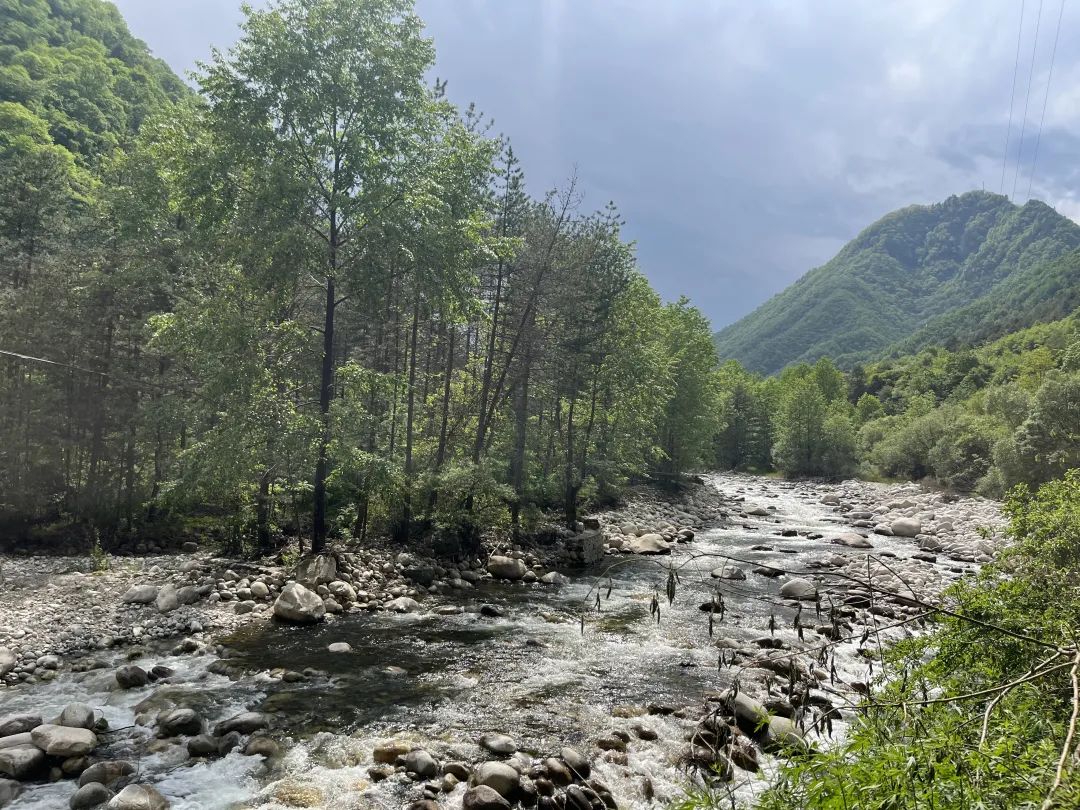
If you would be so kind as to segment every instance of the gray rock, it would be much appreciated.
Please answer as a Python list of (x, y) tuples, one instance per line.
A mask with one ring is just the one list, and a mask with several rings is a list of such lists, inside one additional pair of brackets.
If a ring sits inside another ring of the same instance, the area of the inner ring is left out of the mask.
[(441, 774), (441, 770), (438, 763), (430, 753), (423, 749), (414, 749), (406, 754), (405, 759), (405, 767), (407, 772), (414, 774), (421, 779), (431, 779)]
[(124, 689), (136, 688), (144, 686), (148, 684), (150, 679), (148, 673), (140, 667), (135, 665), (127, 665), (116, 669), (115, 678), (119, 686)]
[(103, 784), (95, 782), (90, 782), (78, 788), (69, 801), (69, 809), (74, 810), (87, 810), (106, 803), (113, 798), (115, 794)]
[(14, 669), (18, 662), (17, 656), (7, 647), (0, 647), (0, 677), (5, 676)]
[(399, 613), (410, 613), (417, 612), (420, 607), (418, 602), (412, 598), (403, 596), (394, 599), (388, 602), (385, 606), (388, 611)]
[(299, 583), (295, 582), (288, 585), (284, 588), (275, 603), (273, 609), (275, 618), (284, 621), (303, 624), (320, 622), (323, 618), (326, 611), (322, 599), (315, 593)]
[(306, 557), (297, 565), (295, 580), (307, 588), (312, 588), (332, 582), (338, 578), (337, 560), (332, 556), (324, 554)]
[(94, 711), (90, 706), (80, 703), (72, 703), (64, 708), (59, 717), (56, 724), (58, 725), (76, 728), (93, 729), (95, 724), (95, 715)]
[(79, 785), (84, 786), (91, 783), (99, 783), (108, 786), (136, 772), (135, 766), (131, 763), (120, 760), (110, 760), (96, 763), (90, 766), (81, 773), (79, 780)]
[(792, 720), (785, 717), (775, 716), (770, 719), (766, 732), (766, 748), (773, 750), (786, 750), (790, 749), (805, 750), (807, 746), (804, 736)]
[(785, 598), (807, 601), (814, 601), (817, 597), (817, 587), (807, 579), (796, 577), (787, 581), (781, 586), (780, 595)]
[(511, 806), (509, 802), (493, 789), (484, 785), (468, 788), (462, 799), (462, 810), (509, 810)]
[(712, 570), (711, 575), (714, 578), (729, 580), (746, 580), (746, 573), (740, 567), (732, 565), (726, 565), (722, 567)]
[(264, 736), (254, 736), (248, 742), (243, 751), (244, 755), (249, 756), (262, 756), (268, 759), (275, 759), (281, 756), (281, 747), (271, 738)]
[(18, 746), (29, 745), (33, 745), (32, 734), (28, 731), (18, 733), (11, 735), (0, 737), (0, 749), (10, 748)]
[(921, 521), (915, 518), (901, 518), (892, 522), (890, 527), (893, 535), (901, 537), (913, 538), (922, 532), (922, 525)]
[(509, 798), (519, 786), (520, 776), (516, 770), (506, 763), (495, 761), (488, 761), (479, 764), (474, 770), (472, 776), (472, 783), (476, 786), (486, 786), (492, 789), (504, 798)]
[(20, 780), (29, 777), (45, 763), (45, 752), (35, 745), (31, 744), (0, 749), (0, 775)]
[(518, 748), (516, 741), (507, 735), (495, 733), (489, 733), (481, 736), (479, 740), (480, 746), (490, 752), (502, 756), (509, 756), (516, 752)]
[(202, 720), (196, 712), (189, 708), (177, 708), (163, 712), (158, 715), (157, 722), (159, 735), (163, 737), (188, 736), (198, 735), (202, 730)]
[(345, 642), (335, 642), (328, 645), (328, 651), (332, 653), (348, 653), (352, 651), (352, 646)]
[(569, 769), (581, 779), (587, 779), (591, 773), (591, 765), (588, 759), (582, 754), (575, 749), (568, 747), (563, 747), (560, 752), (560, 757)]
[(264, 583), (260, 581), (251, 582), (250, 589), (253, 597), (260, 599), (265, 599), (270, 595), (269, 587)]
[(857, 533), (853, 532), (849, 532), (838, 535), (829, 541), (834, 544), (852, 548), (858, 548), (862, 549), (869, 548), (873, 548), (873, 544), (868, 539)]
[(172, 583), (168, 583), (160, 588), (155, 600), (155, 604), (158, 610), (163, 613), (168, 613), (177, 609), (180, 605), (177, 589)]
[(525, 574), (528, 569), (522, 560), (500, 555), (494, 555), (489, 558), (487, 565), (487, 570), (495, 578), (513, 581), (520, 580)]
[(217, 755), (218, 751), (218, 741), (213, 737), (207, 734), (201, 734), (189, 738), (186, 745), (187, 750), (190, 756), (195, 757), (208, 757)]
[(770, 717), (764, 705), (740, 691), (732, 700), (732, 708), (736, 723), (743, 732), (752, 735), (759, 732), (769, 723)]
[(107, 806), (107, 810), (168, 810), (169, 803), (156, 789), (150, 786), (133, 784), (126, 787), (113, 797)]
[(122, 597), (122, 602), (128, 604), (149, 604), (155, 601), (158, 595), (158, 587), (150, 584), (141, 584), (139, 585), (134, 585), (126, 591)]
[(665, 540), (662, 535), (654, 533), (649, 533), (631, 539), (625, 544), (624, 549), (630, 553), (641, 555), (656, 555), (667, 554), (671, 552), (672, 544)]
[(250, 734), (256, 731), (268, 728), (271, 724), (269, 715), (257, 712), (245, 712), (218, 723), (214, 730), (215, 735), (221, 737), (233, 731), (243, 735)]
[(4, 737), (15, 734), (31, 731), (33, 728), (42, 724), (42, 717), (39, 715), (25, 713), (7, 715), (0, 717), (0, 737)]
[(90, 753), (97, 744), (96, 735), (90, 730), (83, 728), (72, 728), (49, 724), (44, 724), (33, 729), (31, 733), (34, 744), (50, 756), (63, 757), (73, 757), (80, 756)]

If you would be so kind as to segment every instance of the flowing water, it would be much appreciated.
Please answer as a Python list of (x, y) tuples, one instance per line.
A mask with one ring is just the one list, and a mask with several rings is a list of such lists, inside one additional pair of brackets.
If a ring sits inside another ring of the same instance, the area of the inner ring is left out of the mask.
[[(259, 758), (234, 755), (209, 763), (186, 763), (176, 750), (141, 755), (140, 764), (145, 780), (155, 783), (176, 809), (282, 807), (275, 797), (327, 807), (401, 807), (420, 793), (403, 777), (372, 784), (368, 775), (374, 743), (392, 736), (410, 737), (444, 759), (477, 759), (476, 737), (491, 730), (513, 735), (523, 750), (546, 756), (567, 744), (591, 752), (591, 740), (606, 731), (627, 728), (627, 717), (650, 705), (687, 706), (730, 684), (730, 670), (720, 670), (701, 603), (709, 601), (718, 584), (709, 574), (727, 555), (793, 570), (836, 549), (820, 540), (777, 536), (780, 528), (827, 534), (837, 528), (837, 515), (817, 502), (820, 492), (762, 479), (719, 475), (714, 481), (728, 496), (745, 496), (749, 504), (776, 508), (772, 515), (705, 531), (667, 557), (609, 557), (591, 569), (575, 571), (563, 588), (488, 583), (470, 591), (424, 601), (421, 614), (351, 614), (310, 629), (255, 623), (229, 640), (230, 662), (254, 673), (236, 681), (206, 672), (207, 657), (158, 658), (179, 671), (158, 698), (193, 707), (213, 722), (249, 708), (273, 713), (291, 744), (283, 761), (267, 774)], [(677, 763), (686, 746), (685, 720), (656, 715), (643, 718), (660, 736), (659, 742), (632, 742), (628, 767), (603, 762), (598, 771), (622, 807), (649, 806), (642, 792), (648, 777), (659, 803), (677, 798), (688, 777)], [(74, 699), (102, 708), (113, 729), (133, 725), (135, 706), (155, 689), (112, 692), (112, 669), (82, 674), (64, 674), (52, 683), (0, 697), (0, 714), (31, 709), (48, 717)], [(715, 634), (744, 639), (766, 635), (770, 613), (787, 629), (795, 610), (777, 599), (781, 582), (750, 573), (751, 564), (739, 563), (749, 579), (724, 585), (726, 613)], [(17, 810), (64, 807), (73, 789), (70, 782), (33, 788), (12, 806)], [(139, 727), (115, 733), (109, 756), (130, 757), (152, 732)], [(876, 548), (908, 557), (915, 547), (897, 539), (875, 538)], [(267, 674), (277, 668), (320, 672), (296, 684)], [(674, 604), (665, 595), (669, 566), (679, 569)], [(347, 641), (353, 652), (329, 654), (328, 644)], [(757, 776), (740, 787), (743, 796), (764, 786)], [(480, 614), (481, 605), (494, 605), (502, 615), (491, 619)], [(660, 622), (649, 612), (653, 596), (659, 596)], [(463, 786), (442, 802), (458, 806)], [(452, 605), (462, 610), (450, 616), (437, 612)], [(842, 665), (858, 666), (852, 655)]]

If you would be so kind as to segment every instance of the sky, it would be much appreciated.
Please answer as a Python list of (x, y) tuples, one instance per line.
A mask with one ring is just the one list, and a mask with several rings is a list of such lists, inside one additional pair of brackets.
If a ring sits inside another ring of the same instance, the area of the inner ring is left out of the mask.
[[(433, 75), (448, 81), (449, 98), (463, 106), (473, 102), (515, 146), (531, 193), (539, 195), (576, 173), (587, 209), (615, 201), (627, 223), (624, 236), (636, 242), (640, 266), (666, 300), (687, 295), (719, 328), (736, 320), (833, 255), (862, 229), (893, 209), (982, 188), (1008, 194), (1017, 202), (1039, 198), (1075, 220), (1080, 217), (1080, 2), (1059, 0), (575, 0), (416, 0), (439, 55)], [(226, 48), (236, 40), (242, 15), (235, 0), (114, 0), (136, 35), (181, 74), (208, 57), (211, 45)]]

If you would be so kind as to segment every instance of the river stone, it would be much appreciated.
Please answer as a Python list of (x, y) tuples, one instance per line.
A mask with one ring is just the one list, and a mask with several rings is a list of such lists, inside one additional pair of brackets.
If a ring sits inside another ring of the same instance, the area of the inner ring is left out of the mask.
[(158, 595), (158, 587), (151, 584), (134, 585), (127, 590), (122, 597), (122, 602), (128, 604), (149, 604), (155, 601)]
[(141, 687), (147, 685), (150, 679), (148, 673), (140, 667), (135, 665), (128, 665), (116, 669), (115, 678), (120, 688), (127, 689)]
[(722, 567), (712, 570), (711, 577), (720, 579), (731, 580), (746, 580), (746, 573), (740, 567), (732, 565), (726, 565)]
[(398, 613), (410, 613), (417, 612), (420, 607), (418, 602), (412, 598), (403, 596), (394, 599), (388, 602), (385, 606), (386, 610)]
[(93, 764), (83, 771), (79, 779), (79, 785), (84, 786), (91, 783), (100, 783), (108, 786), (136, 772), (135, 765), (122, 760), (109, 760)]
[(509, 798), (518, 787), (520, 780), (518, 772), (508, 764), (496, 761), (487, 761), (481, 763), (474, 769), (471, 782), (476, 786), (486, 786), (492, 789), (505, 798)]
[(22, 787), (20, 783), (13, 780), (0, 778), (0, 808), (5, 807), (12, 803), (22, 793)]
[(159, 590), (154, 604), (161, 613), (168, 613), (177, 609), (180, 603), (178, 593), (176, 587), (172, 583), (168, 583)]
[(70, 810), (87, 810), (103, 804), (113, 798), (115, 794), (104, 785), (96, 782), (91, 782), (82, 786), (70, 797), (69, 804)]
[(424, 587), (430, 587), (437, 577), (434, 566), (409, 553), (398, 554), (397, 561), (402, 567), (402, 576)]
[(196, 712), (189, 708), (177, 708), (160, 713), (157, 722), (159, 733), (161, 737), (191, 736), (199, 734), (202, 729), (202, 720)]
[(345, 604), (357, 601), (357, 597), (356, 592), (352, 585), (342, 580), (336, 580), (327, 585), (332, 596), (340, 603)]
[(803, 578), (796, 577), (787, 581), (781, 586), (780, 595), (785, 598), (808, 601), (814, 601), (817, 597), (817, 590), (814, 584)]
[(551, 782), (559, 786), (563, 786), (568, 785), (574, 781), (574, 774), (568, 765), (560, 759), (553, 758), (549, 758), (544, 761), (543, 765), (546, 773)]
[(560, 756), (567, 767), (581, 779), (587, 779), (591, 773), (591, 765), (589, 761), (585, 756), (575, 749), (568, 747), (563, 747), (560, 752)]
[(913, 538), (922, 532), (922, 522), (914, 518), (901, 518), (892, 522), (890, 528), (894, 536)]
[(180, 605), (188, 605), (193, 604), (199, 600), (200, 596), (199, 589), (191, 585), (181, 587), (177, 591), (177, 599)]
[(783, 750), (788, 749), (805, 750), (807, 746), (804, 736), (793, 721), (787, 717), (774, 716), (769, 721), (765, 737), (765, 747), (771, 750)]
[(769, 723), (769, 713), (762, 704), (745, 694), (740, 692), (733, 697), (732, 704), (733, 713), (738, 727), (747, 734), (755, 734)]
[(26, 745), (33, 745), (32, 734), (28, 731), (18, 733), (11, 735), (0, 737), (0, 749), (3, 749)]
[(514, 581), (521, 579), (525, 574), (527, 570), (525, 563), (519, 559), (498, 555), (494, 555), (489, 558), (487, 565), (487, 570), (495, 578)]
[(218, 743), (217, 739), (207, 734), (199, 734), (188, 739), (186, 746), (189, 755), (193, 757), (206, 757), (215, 756), (218, 752)]
[(508, 810), (511, 806), (508, 801), (492, 788), (485, 785), (478, 785), (467, 790), (462, 799), (462, 810)]
[(568, 582), (568, 578), (559, 572), (551, 571), (540, 577), (540, 581), (542, 584), (549, 585), (562, 586)]
[(491, 753), (503, 756), (509, 756), (517, 751), (518, 747), (516, 741), (508, 735), (496, 733), (489, 733), (481, 736), (479, 740), (480, 746)]
[(169, 806), (168, 802), (153, 786), (133, 784), (126, 787), (113, 797), (107, 805), (107, 810), (167, 810)]
[(407, 753), (405, 757), (405, 767), (407, 772), (415, 774), (421, 779), (430, 779), (434, 778), (440, 774), (441, 770), (438, 763), (430, 753), (423, 749), (415, 749)]
[(849, 532), (838, 535), (830, 540), (831, 543), (851, 548), (873, 548), (873, 544), (868, 539), (857, 533), (853, 532)]
[(33, 743), (51, 756), (62, 757), (71, 757), (80, 756), (90, 753), (97, 744), (97, 737), (92, 731), (82, 728), (71, 728), (49, 724), (42, 724), (31, 731)]
[(294, 582), (285, 587), (275, 602), (273, 610), (275, 618), (283, 621), (295, 623), (315, 623), (322, 620), (326, 612), (323, 600), (315, 593), (298, 582)]
[(256, 712), (244, 712), (233, 717), (219, 722), (214, 729), (214, 735), (220, 737), (235, 732), (243, 735), (250, 734), (256, 731), (268, 728), (270, 724), (270, 718), (267, 714)]
[(31, 744), (0, 749), (0, 774), (17, 779), (23, 779), (33, 774), (45, 762), (45, 752), (35, 745)]
[(93, 729), (95, 724), (95, 715), (94, 711), (90, 706), (80, 703), (72, 703), (65, 707), (56, 722), (57, 725), (75, 728), (89, 729)]
[(329, 583), (337, 579), (337, 561), (333, 556), (321, 554), (305, 558), (298, 564), (295, 577), (296, 581), (305, 587), (313, 589), (320, 585)]
[(258, 599), (265, 599), (270, 595), (269, 587), (264, 583), (260, 581), (256, 581), (250, 584), (249, 590), (251, 591), (252, 596)]
[(328, 651), (331, 653), (348, 653), (352, 651), (352, 647), (346, 642), (335, 642), (328, 645)]
[(39, 715), (25, 713), (7, 715), (0, 717), (0, 738), (29, 731), (42, 724), (42, 717)]
[(281, 756), (281, 748), (275, 740), (265, 736), (254, 736), (249, 740), (244, 749), (243, 753), (247, 756), (262, 756), (267, 759), (275, 759)]
[(376, 763), (394, 765), (399, 757), (405, 756), (410, 750), (408, 743), (396, 740), (392, 740), (377, 744), (373, 750), (373, 758)]
[(625, 544), (624, 549), (631, 553), (641, 555), (654, 555), (667, 554), (671, 552), (671, 545), (662, 535), (654, 533), (649, 533), (641, 536), (633, 538)]
[(12, 651), (6, 647), (0, 647), (0, 678), (11, 672), (18, 663), (18, 659)]

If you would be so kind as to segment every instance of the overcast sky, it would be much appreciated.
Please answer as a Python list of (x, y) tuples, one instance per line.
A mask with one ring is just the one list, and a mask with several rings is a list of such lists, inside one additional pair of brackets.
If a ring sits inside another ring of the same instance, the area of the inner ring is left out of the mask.
[[(449, 95), (462, 105), (474, 101), (512, 139), (535, 195), (564, 180), (575, 167), (591, 208), (614, 199), (627, 221), (626, 235), (636, 241), (642, 268), (666, 299), (687, 294), (720, 327), (743, 315), (833, 254), (867, 224), (895, 208), (984, 187), (1027, 200), (1036, 139), (1041, 135), (1031, 194), (1076, 219), (1080, 214), (1080, 1), (1065, 5), (1043, 125), (1043, 105), (1061, 0), (1026, 0), (1008, 160), (1002, 176), (1022, 0), (849, 0), (417, 0), (439, 53), (436, 75), (449, 81)], [(178, 71), (187, 71), (215, 45), (228, 47), (238, 34), (239, 0), (115, 0), (135, 34)], [(1020, 172), (1016, 171), (1021, 128), (1024, 134)]]

